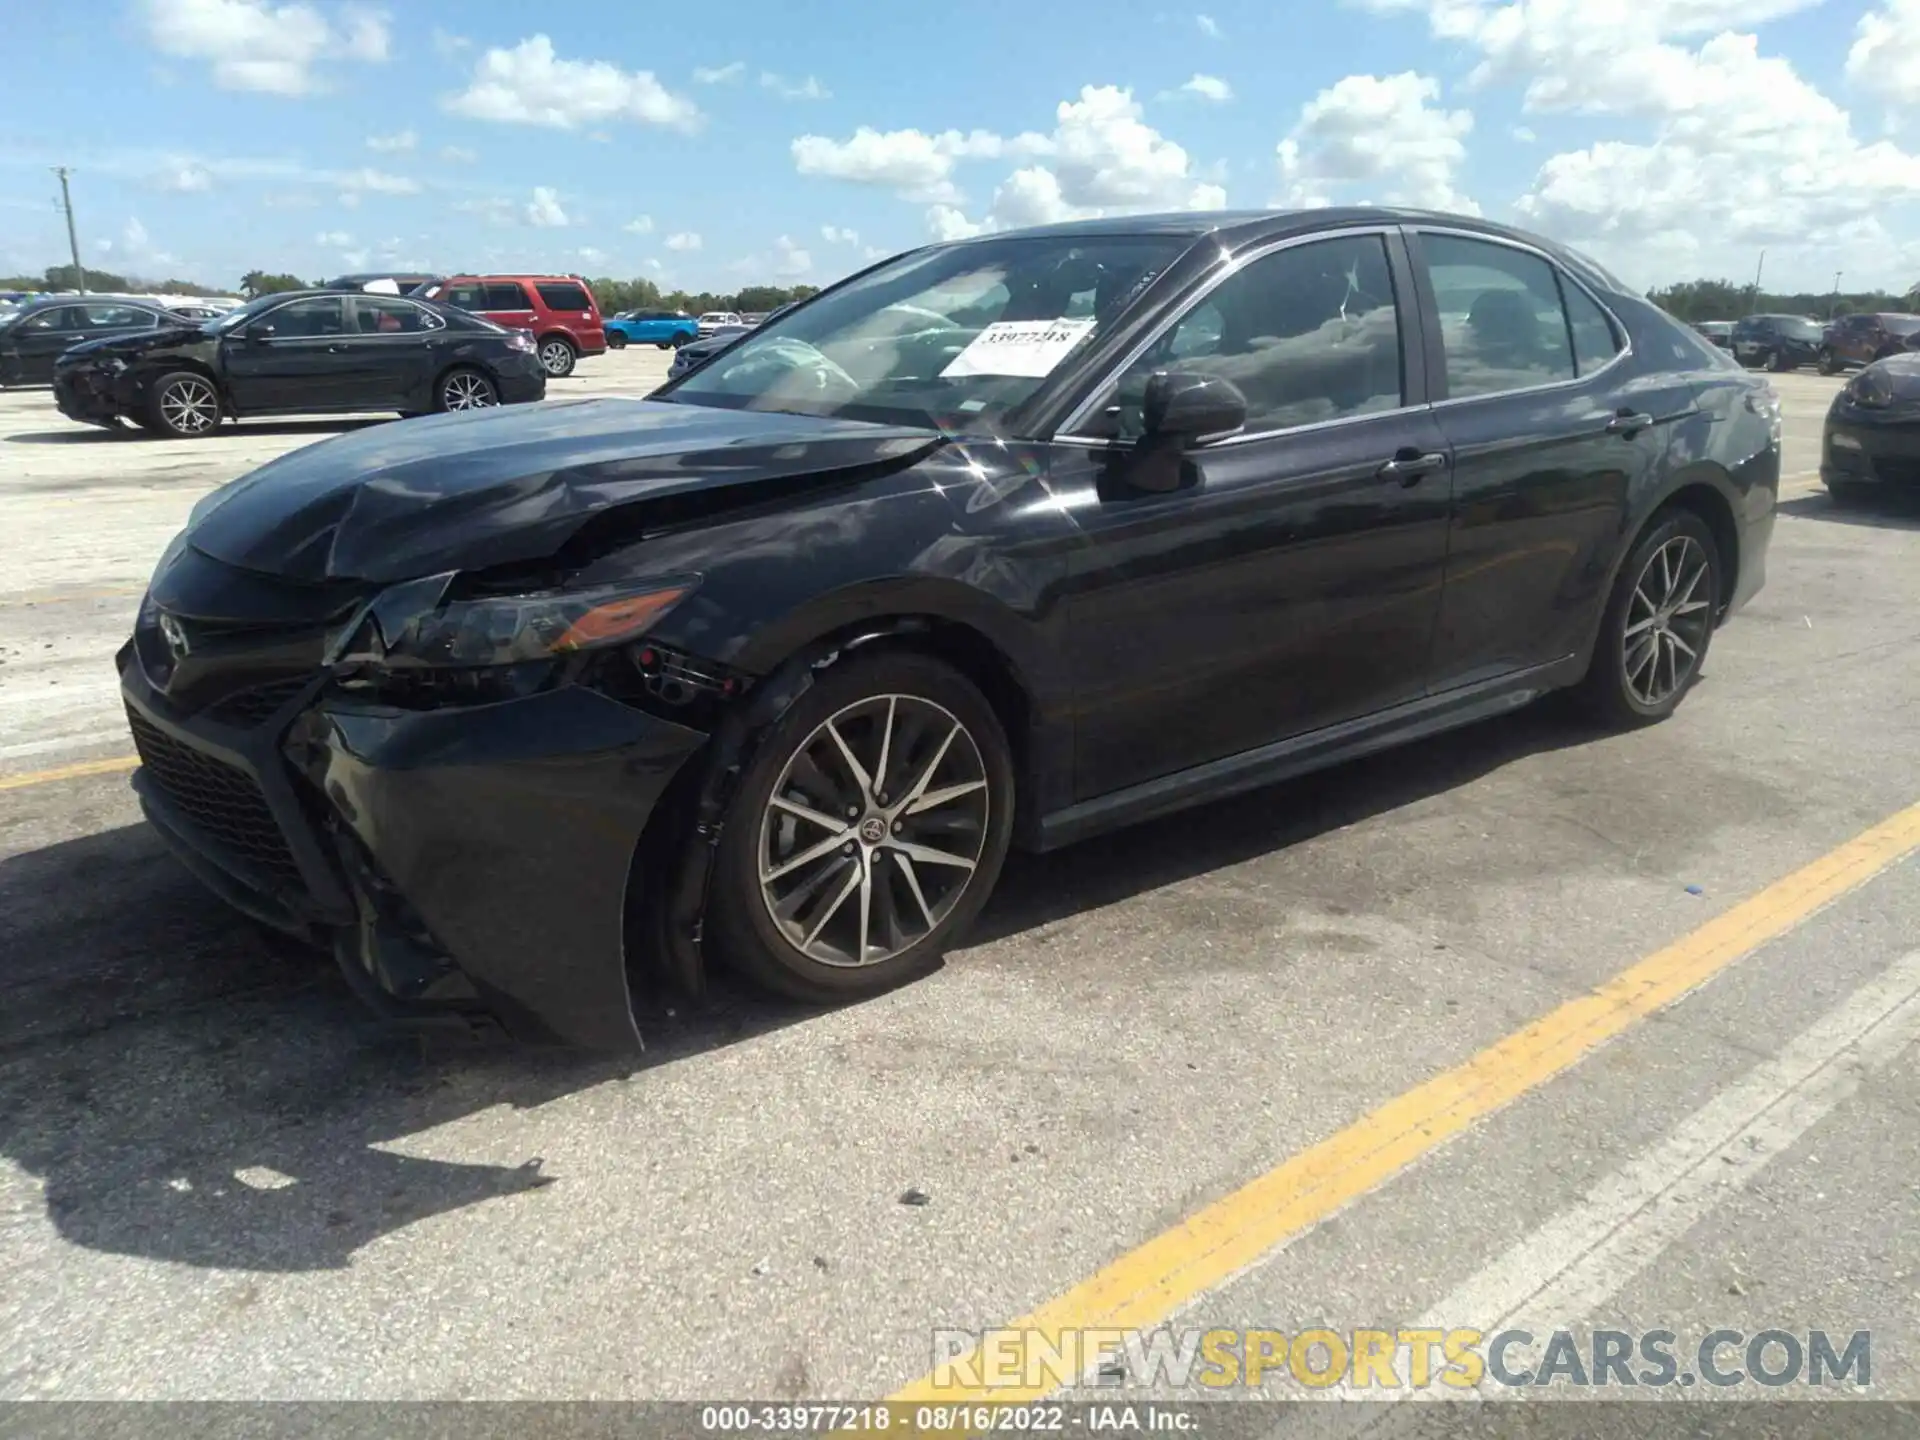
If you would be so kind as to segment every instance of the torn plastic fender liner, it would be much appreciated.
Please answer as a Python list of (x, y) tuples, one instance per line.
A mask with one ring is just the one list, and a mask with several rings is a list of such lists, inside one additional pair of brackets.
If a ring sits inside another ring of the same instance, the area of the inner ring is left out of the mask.
[(490, 706), (442, 712), (342, 707), (329, 709), (322, 784), (329, 801), (502, 1022), (518, 1037), (618, 1053), (641, 1049), (628, 978), (625, 933), (627, 888), (634, 852), (652, 811), (687, 760), (708, 742), (706, 735), (576, 686)]

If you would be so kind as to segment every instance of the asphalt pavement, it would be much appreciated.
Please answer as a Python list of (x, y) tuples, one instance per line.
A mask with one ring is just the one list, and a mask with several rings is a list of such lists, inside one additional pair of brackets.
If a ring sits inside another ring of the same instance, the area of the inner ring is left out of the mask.
[[(378, 1031), (327, 967), (224, 911), (164, 853), (136, 816), (110, 666), (152, 561), (199, 494), (271, 456), (342, 429), (340, 421), (243, 424), (196, 442), (119, 438), (62, 422), (42, 391), (0, 393), (0, 1399), (881, 1398), (925, 1382), (955, 1338), (1029, 1321), (1052, 1335), (1115, 1323), (1180, 1332), (1482, 1330), (1674, 1332), (1683, 1361), (1709, 1332), (1763, 1333), (1871, 1334), (1870, 1395), (1920, 1400), (1920, 868), (1919, 753), (1920, 505), (1838, 511), (1814, 483), (1819, 419), (1837, 381), (1786, 375), (1787, 474), (1765, 591), (1715, 639), (1703, 681), (1672, 722), (1633, 735), (1597, 736), (1551, 705), (1043, 858), (1015, 857), (974, 941), (931, 978), (873, 1003), (815, 1012), (723, 989), (710, 1009), (649, 1019), (650, 1051), (634, 1065)], [(587, 362), (553, 393), (644, 393), (665, 356), (634, 350)], [(1111, 1379), (1129, 1395), (1212, 1395), (1130, 1366)], [(1313, 1364), (1276, 1367), (1264, 1394), (1315, 1392)], [(1689, 1390), (1764, 1400), (1787, 1386)]]

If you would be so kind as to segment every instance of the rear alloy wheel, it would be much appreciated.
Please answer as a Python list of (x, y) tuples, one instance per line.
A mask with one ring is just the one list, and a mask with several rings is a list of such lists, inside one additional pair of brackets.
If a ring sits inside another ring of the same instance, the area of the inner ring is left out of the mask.
[(457, 369), (442, 378), (436, 397), (441, 411), (450, 412), (496, 407), (499, 403), (497, 389), (489, 377), (474, 369)]
[(1621, 569), (1582, 688), (1591, 708), (1606, 722), (1624, 728), (1654, 723), (1672, 714), (1700, 673), (1716, 624), (1721, 583), (1719, 550), (1709, 526), (1691, 510), (1674, 510), (1647, 532)]
[(153, 431), (161, 435), (174, 438), (191, 438), (211, 433), (221, 420), (221, 403), (212, 382), (204, 376), (193, 372), (176, 372), (165, 375), (150, 389), (148, 404)]
[(997, 718), (970, 681), (931, 657), (894, 652), (843, 662), (806, 693), (769, 733), (741, 785), (727, 822), (709, 917), (725, 958), (778, 991), (807, 1001), (846, 999), (879, 993), (929, 969), (984, 905), (1001, 869), (1011, 831), (1013, 783), (1008, 747)]
[(571, 341), (555, 336), (541, 342), (538, 356), (549, 377), (562, 378), (573, 372), (576, 359), (576, 351)]

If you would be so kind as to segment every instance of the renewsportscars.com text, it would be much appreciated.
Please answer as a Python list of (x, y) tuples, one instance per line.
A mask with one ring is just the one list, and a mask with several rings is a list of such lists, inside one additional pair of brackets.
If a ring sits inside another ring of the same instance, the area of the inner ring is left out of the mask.
[(1623, 1388), (1872, 1385), (1871, 1332), (1713, 1329), (1693, 1340), (1669, 1330), (1534, 1333), (1518, 1328), (1489, 1332), (1467, 1328), (1171, 1330), (1151, 1329), (934, 1331), (933, 1389), (989, 1393), (1005, 1389), (1036, 1393), (1107, 1386), (1225, 1389), (1296, 1388), (1384, 1393), (1440, 1387), (1465, 1392), (1491, 1385), (1508, 1388)]

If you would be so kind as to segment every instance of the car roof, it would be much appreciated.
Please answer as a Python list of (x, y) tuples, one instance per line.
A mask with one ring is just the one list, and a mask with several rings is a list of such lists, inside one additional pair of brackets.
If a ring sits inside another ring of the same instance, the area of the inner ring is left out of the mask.
[(443, 282), (449, 284), (473, 280), (515, 280), (539, 282), (545, 281), (569, 282), (587, 284), (583, 277), (576, 275), (549, 273), (515, 272), (463, 272), (449, 277)]
[(44, 296), (20, 302), (19, 309), (23, 312), (70, 304), (105, 302), (135, 305), (157, 310), (167, 308), (160, 302), (137, 296), (114, 293), (90, 292), (84, 295), (68, 294)]

